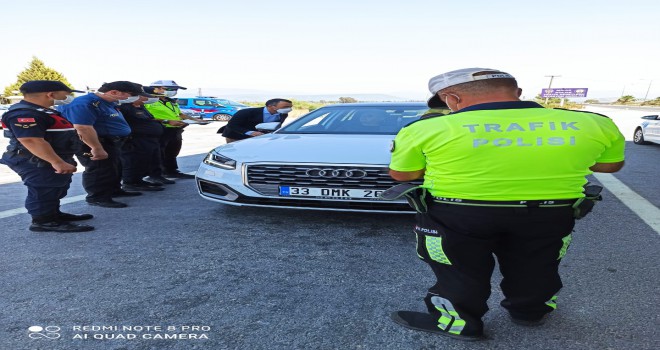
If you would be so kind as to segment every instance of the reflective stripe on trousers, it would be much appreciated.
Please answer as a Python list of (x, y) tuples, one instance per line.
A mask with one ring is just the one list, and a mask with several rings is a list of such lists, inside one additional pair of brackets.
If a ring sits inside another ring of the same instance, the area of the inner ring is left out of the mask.
[(441, 297), (437, 296), (431, 297), (431, 301), (434, 306), (441, 314), (440, 318), (438, 320), (438, 327), (443, 330), (453, 334), (460, 334), (467, 323), (460, 317), (458, 313), (454, 308), (450, 301)]

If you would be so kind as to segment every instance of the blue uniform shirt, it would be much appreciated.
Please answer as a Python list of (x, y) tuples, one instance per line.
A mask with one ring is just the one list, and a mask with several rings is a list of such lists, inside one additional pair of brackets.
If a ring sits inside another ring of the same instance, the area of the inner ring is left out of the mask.
[(111, 102), (105, 101), (93, 93), (75, 98), (70, 104), (61, 106), (60, 110), (65, 117), (74, 124), (93, 126), (95, 130), (100, 137), (115, 136), (125, 136), (129, 135), (131, 131), (130, 127), (119, 110), (117, 105)]
[[(271, 122), (277, 122), (281, 120), (281, 116), (280, 113), (272, 114), (271, 115), (267, 108), (268, 107), (264, 107), (263, 112), (263, 121), (264, 123)], [(247, 135), (251, 135), (254, 131), (249, 131), (244, 133)]]
[(264, 123), (271, 122), (275, 122), (280, 121), (280, 113), (272, 114), (271, 115), (267, 108), (268, 107), (264, 107), (263, 112), (263, 121)]

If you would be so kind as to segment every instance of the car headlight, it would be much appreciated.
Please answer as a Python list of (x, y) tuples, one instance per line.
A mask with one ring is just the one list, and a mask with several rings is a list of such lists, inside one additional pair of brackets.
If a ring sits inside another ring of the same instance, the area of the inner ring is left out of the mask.
[(224, 156), (214, 151), (209, 152), (205, 158), (204, 157), (203, 163), (212, 166), (220, 168), (232, 170), (236, 168), (236, 161), (230, 158)]

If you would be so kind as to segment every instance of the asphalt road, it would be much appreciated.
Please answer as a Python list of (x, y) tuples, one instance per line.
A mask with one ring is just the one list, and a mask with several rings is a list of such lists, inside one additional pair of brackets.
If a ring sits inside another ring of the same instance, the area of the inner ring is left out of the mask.
[[(430, 269), (416, 258), (412, 216), (340, 213), (230, 207), (199, 198), (193, 180), (181, 180), (162, 191), (128, 199), (129, 209), (90, 208), (81, 201), (80, 174), (76, 174), (69, 196), (74, 201), (62, 207), (68, 212), (93, 212), (95, 231), (77, 234), (35, 234), (26, 230), (30, 217), (15, 210), (21, 208), (26, 189), (19, 183), (11, 182), (0, 185), (3, 243), (0, 247), (0, 349), (460, 349), (660, 349), (660, 310), (658, 295), (660, 276), (660, 234), (608, 190), (593, 214), (578, 222), (572, 244), (562, 264), (564, 285), (556, 311), (542, 328), (526, 328), (512, 324), (500, 306), (499, 274), (493, 275), (493, 292), (485, 319), (489, 340), (471, 344), (401, 328), (387, 318), (393, 310), (424, 310), (422, 299), (434, 279)], [(660, 145), (640, 146), (628, 142), (626, 167), (614, 176), (653, 205), (660, 208)], [(188, 149), (179, 162), (183, 171), (194, 172), (205, 151), (220, 142), (214, 126), (196, 126), (183, 135)], [(619, 116), (625, 125), (631, 117), (627, 114)]]

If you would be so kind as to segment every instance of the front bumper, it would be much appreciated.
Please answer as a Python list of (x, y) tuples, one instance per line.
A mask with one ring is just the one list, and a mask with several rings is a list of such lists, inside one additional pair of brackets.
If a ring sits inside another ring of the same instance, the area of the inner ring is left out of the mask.
[(392, 201), (376, 200), (354, 200), (284, 197), (273, 195), (264, 195), (255, 191), (246, 184), (243, 167), (232, 170), (219, 169), (202, 163), (197, 171), (196, 180), (198, 192), (202, 198), (212, 201), (237, 206), (243, 206), (264, 207), (315, 210), (384, 213), (397, 213), (408, 214), (414, 212), (405, 200)]

